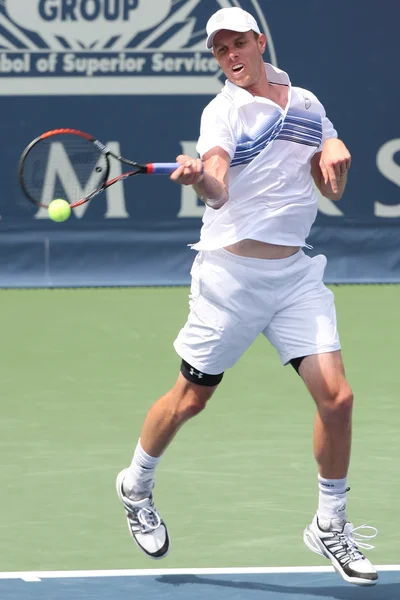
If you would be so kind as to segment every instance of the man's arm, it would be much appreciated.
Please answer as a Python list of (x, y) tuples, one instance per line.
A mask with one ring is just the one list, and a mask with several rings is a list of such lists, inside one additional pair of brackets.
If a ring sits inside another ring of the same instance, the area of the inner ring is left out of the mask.
[(343, 194), (347, 181), (347, 172), (350, 167), (351, 159), (350, 153), (344, 143), (340, 140), (336, 138), (330, 138), (325, 141), (321, 152), (316, 153), (311, 160), (311, 173), (316, 185), (323, 196), (331, 200), (340, 200)]
[(229, 197), (228, 188), (228, 179), (230, 160), (230, 156), (226, 151), (219, 147), (214, 147), (203, 156), (203, 161), (184, 155), (179, 155), (176, 160), (183, 165), (170, 175), (170, 179), (182, 185), (193, 185), (194, 189), (199, 197), (209, 206), (214, 209), (219, 209), (226, 203)]

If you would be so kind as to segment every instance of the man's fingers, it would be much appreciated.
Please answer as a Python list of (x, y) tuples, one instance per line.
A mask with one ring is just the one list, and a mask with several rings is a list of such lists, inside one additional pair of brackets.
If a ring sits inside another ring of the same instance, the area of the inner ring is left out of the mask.
[(333, 192), (337, 194), (338, 189), (337, 180), (338, 178), (337, 173), (334, 167), (332, 165), (327, 168), (328, 177)]
[(338, 168), (335, 167), (336, 174), (339, 179), (343, 177), (347, 172), (349, 170), (351, 161), (351, 157), (350, 156), (347, 158), (345, 158), (339, 162), (338, 162), (337, 166)]
[(199, 172), (198, 169), (197, 162), (195, 161), (186, 161), (184, 167), (183, 173), (184, 179), (183, 183), (186, 185), (190, 185), (195, 183), (197, 180)]
[(184, 164), (186, 162), (191, 160), (191, 157), (187, 155), (179, 155), (176, 157), (176, 161), (182, 163), (180, 164)]
[(192, 160), (189, 156), (185, 155), (179, 155), (176, 157), (176, 161), (182, 165), (170, 175), (170, 177), (173, 181), (177, 181), (184, 175), (188, 173), (187, 169), (192, 164)]
[(198, 177), (198, 175), (194, 170), (194, 172), (189, 168), (185, 167), (181, 181), (184, 185), (189, 185), (194, 184)]
[(320, 163), (320, 167), (323, 177), (325, 185), (326, 184), (328, 183), (328, 175), (327, 170), (323, 161), (321, 161)]
[(346, 161), (340, 165), (340, 177), (343, 177), (346, 173), (349, 167), (347, 165), (347, 161)]
[(177, 162), (182, 162), (181, 166), (173, 172), (170, 176), (171, 180), (175, 181), (180, 184), (185, 185), (192, 185), (198, 182), (202, 178), (201, 175), (203, 171), (203, 167), (201, 159), (191, 159), (190, 157), (183, 155), (179, 155), (177, 158)]
[(333, 165), (335, 176), (336, 181), (341, 179), (342, 174), (342, 169), (341, 171), (342, 166), (341, 163), (337, 163)]
[(190, 173), (201, 174), (203, 171), (203, 165), (201, 160), (199, 159), (195, 159), (191, 161), (187, 161), (184, 166), (188, 168), (187, 173), (192, 172)]
[(183, 175), (184, 171), (184, 165), (182, 165), (176, 169), (170, 176), (170, 179), (174, 181), (176, 181)]

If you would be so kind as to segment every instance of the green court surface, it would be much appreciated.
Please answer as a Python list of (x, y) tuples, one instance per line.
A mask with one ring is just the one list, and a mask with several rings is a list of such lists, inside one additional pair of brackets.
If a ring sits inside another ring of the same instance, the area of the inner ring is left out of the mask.
[[(172, 552), (161, 564), (149, 560), (138, 551), (129, 537), (122, 508), (115, 494), (115, 475), (130, 462), (144, 416), (151, 403), (174, 383), (180, 363), (171, 344), (187, 313), (187, 288), (133, 289), (1, 290), (1, 374), (0, 467), (1, 479), (0, 544), (2, 571), (210, 567), (327, 565), (303, 545), (302, 532), (316, 510), (317, 486), (311, 439), (314, 408), (300, 379), (290, 367), (282, 368), (273, 349), (260, 337), (228, 374), (206, 410), (182, 429), (161, 462), (155, 492), (156, 504), (171, 530)], [(400, 435), (399, 286), (334, 286), (346, 371), (356, 397), (354, 440), (350, 477), (349, 514), (355, 525), (370, 524), (379, 528), (376, 549), (367, 555), (377, 564), (399, 564), (400, 523), (398, 518)]]

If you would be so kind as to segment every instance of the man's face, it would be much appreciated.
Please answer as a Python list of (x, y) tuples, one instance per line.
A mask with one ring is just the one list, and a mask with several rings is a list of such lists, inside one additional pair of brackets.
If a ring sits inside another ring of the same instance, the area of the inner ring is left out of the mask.
[(221, 30), (214, 36), (213, 45), (213, 53), (220, 66), (228, 80), (241, 87), (246, 89), (258, 83), (263, 67), (262, 55), (265, 49), (266, 43), (266, 38), (264, 34), (260, 34), (257, 39), (252, 30), (244, 33), (240, 33), (227, 30)]

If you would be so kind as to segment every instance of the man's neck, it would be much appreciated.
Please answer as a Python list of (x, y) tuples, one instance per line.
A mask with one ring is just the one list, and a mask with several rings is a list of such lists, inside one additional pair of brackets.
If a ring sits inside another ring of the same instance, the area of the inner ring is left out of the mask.
[(245, 90), (252, 94), (252, 95), (268, 99), (277, 104), (284, 110), (286, 106), (288, 101), (288, 86), (279, 84), (271, 83), (266, 79), (261, 85), (251, 86)]
[(269, 98), (270, 90), (270, 85), (267, 78), (266, 74), (264, 72), (264, 76), (260, 78), (262, 80), (255, 84), (244, 89), (250, 93), (251, 95), (260, 97)]

